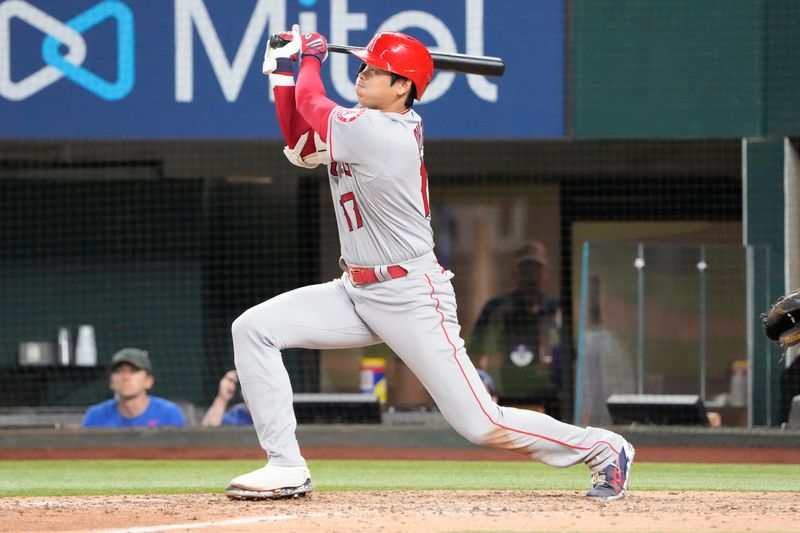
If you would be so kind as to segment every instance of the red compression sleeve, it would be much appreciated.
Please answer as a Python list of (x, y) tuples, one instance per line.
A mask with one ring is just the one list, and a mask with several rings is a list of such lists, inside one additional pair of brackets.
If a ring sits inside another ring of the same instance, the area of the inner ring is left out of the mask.
[(295, 97), (298, 112), (313, 129), (326, 141), (328, 133), (328, 119), (332, 110), (336, 107), (336, 103), (326, 97), (324, 87), (320, 75), (321, 63), (313, 57), (307, 57), (302, 60), (298, 76)]
[(276, 86), (273, 92), (275, 101), (276, 114), (282, 134), (287, 145), (291, 148), (293, 148), (299, 137), (304, 133), (311, 129), (309, 125), (297, 111), (295, 103), (295, 90), (294, 86)]

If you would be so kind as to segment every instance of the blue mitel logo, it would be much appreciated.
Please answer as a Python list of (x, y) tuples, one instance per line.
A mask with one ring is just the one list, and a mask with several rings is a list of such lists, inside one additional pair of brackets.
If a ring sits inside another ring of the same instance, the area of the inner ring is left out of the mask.
[[(134, 66), (134, 17), (128, 6), (117, 0), (104, 0), (64, 24), (23, 0), (8, 0), (0, 4), (0, 95), (11, 100), (23, 100), (62, 78), (66, 77), (87, 90), (106, 100), (119, 100), (128, 95), (133, 87), (135, 77)], [(10, 34), (10, 20), (15, 16), (46, 34), (42, 47), (42, 56), (47, 66), (17, 82), (11, 81), (10, 54), (11, 49)], [(117, 79), (113, 84), (82, 67), (86, 54), (86, 43), (82, 36), (83, 32), (110, 18), (116, 19), (117, 35)], [(68, 50), (63, 56), (59, 49), (63, 44)]]

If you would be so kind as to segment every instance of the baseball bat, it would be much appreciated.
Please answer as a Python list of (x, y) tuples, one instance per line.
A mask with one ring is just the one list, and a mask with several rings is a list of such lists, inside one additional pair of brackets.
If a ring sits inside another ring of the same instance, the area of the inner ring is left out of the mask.
[[(505, 70), (505, 64), (502, 58), (487, 56), (479, 56), (454, 53), (430, 52), (431, 56), (433, 60), (435, 69), (452, 71), (470, 74), (475, 74), (493, 76), (502, 76)], [(340, 53), (346, 53), (352, 50), (363, 50), (363, 47), (359, 47), (344, 45), (329, 44), (327, 49), (331, 52)]]
[[(431, 52), (431, 56), (433, 60), (435, 69), (490, 76), (502, 76), (505, 70), (505, 64), (503, 58), (488, 56), (479, 56), (453, 53)], [(346, 45), (328, 44), (328, 51), (336, 53), (347, 53), (352, 50), (363, 50), (363, 47), (358, 47)], [(271, 35), (270, 40), (270, 46), (274, 48), (284, 46), (288, 41), (277, 35)]]

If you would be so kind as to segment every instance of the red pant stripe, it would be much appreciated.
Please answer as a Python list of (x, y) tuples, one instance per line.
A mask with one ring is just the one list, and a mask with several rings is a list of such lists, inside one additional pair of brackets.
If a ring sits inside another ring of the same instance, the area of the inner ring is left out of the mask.
[(435, 290), (429, 276), (426, 274), (425, 276), (431, 289), (430, 297), (435, 303), (435, 310), (441, 317), (440, 326), (448, 343), (452, 348), (453, 352), (453, 357), (472, 394), (483, 413), (492, 424), (500, 428), (510, 431), (543, 439), (567, 447), (584, 451), (592, 449), (598, 445), (605, 444), (617, 454), (621, 453), (606, 441), (599, 441), (588, 447), (583, 447), (570, 444), (553, 438), (507, 426), (499, 423), (495, 420), (491, 416), (480, 402), (476, 393), (468, 379), (462, 365), (457, 357), (457, 348), (450, 338), (444, 324), (445, 316), (439, 308), (440, 300), (435, 295)]

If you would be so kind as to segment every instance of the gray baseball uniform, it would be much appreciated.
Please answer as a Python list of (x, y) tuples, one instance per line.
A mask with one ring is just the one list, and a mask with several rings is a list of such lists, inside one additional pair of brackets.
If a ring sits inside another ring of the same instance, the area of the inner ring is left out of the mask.
[(521, 453), (552, 466), (567, 467), (584, 461), (595, 473), (615, 461), (625, 441), (621, 436), (603, 429), (568, 425), (538, 412), (500, 406), (493, 402), (466, 352), (460, 333), (451, 273), (440, 266), (434, 254), (428, 199), (427, 175), (424, 169), (422, 121), (412, 109), (402, 113), (386, 113), (373, 109), (336, 107), (329, 116), (327, 145), (333, 162), (328, 169), (339, 234), (344, 275), (330, 282), (301, 288), (279, 295), (248, 310), (235, 321), (232, 328), (236, 363), (245, 398), (250, 408), (261, 446), (269, 455), (269, 463), (279, 466), (297, 466), (306, 464), (295, 437), (296, 422), (292, 406), (292, 388), (280, 354), (284, 348), (299, 347), (314, 349), (351, 348), (385, 342), (422, 382), (449, 423), (471, 442)]

